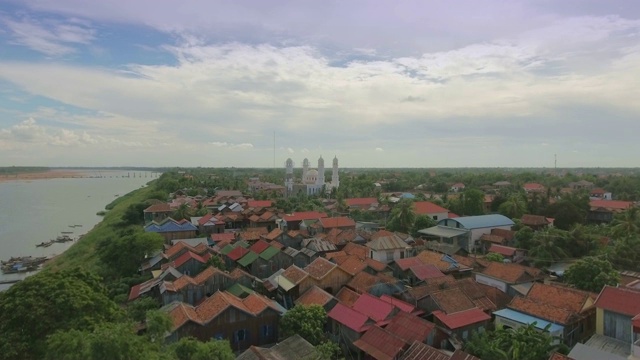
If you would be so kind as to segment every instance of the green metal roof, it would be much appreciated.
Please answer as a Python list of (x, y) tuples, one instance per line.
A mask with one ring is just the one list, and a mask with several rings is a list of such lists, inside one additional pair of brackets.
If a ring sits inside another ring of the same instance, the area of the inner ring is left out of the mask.
[(278, 253), (281, 251), (277, 248), (273, 246), (270, 246), (270, 247), (266, 249), (261, 253), (260, 253), (259, 257), (265, 260), (269, 260), (270, 259)]
[(246, 249), (247, 248), (249, 248), (250, 244), (242, 240), (235, 242), (235, 246), (241, 246)]
[(240, 265), (245, 267), (249, 265), (255, 261), (259, 256), (258, 254), (252, 251), (249, 251), (246, 255), (236, 262)]
[(253, 290), (242, 285), (238, 283), (237, 283), (225, 290), (228, 292), (236, 296), (237, 297), (243, 298), (248, 295), (254, 292)]
[(220, 252), (224, 255), (226, 255), (232, 251), (235, 247), (234, 245), (228, 244), (230, 245), (226, 245)]

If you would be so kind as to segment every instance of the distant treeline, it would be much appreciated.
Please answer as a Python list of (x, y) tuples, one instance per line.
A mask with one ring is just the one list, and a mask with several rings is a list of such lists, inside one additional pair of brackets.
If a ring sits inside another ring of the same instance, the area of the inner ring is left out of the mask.
[(17, 167), (13, 166), (11, 167), (0, 167), (0, 175), (8, 175), (19, 174), (30, 173), (45, 172), (50, 170), (50, 168), (46, 167)]

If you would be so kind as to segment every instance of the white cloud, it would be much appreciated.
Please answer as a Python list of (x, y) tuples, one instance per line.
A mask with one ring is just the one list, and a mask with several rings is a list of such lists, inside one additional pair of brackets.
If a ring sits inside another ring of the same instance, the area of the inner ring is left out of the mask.
[(66, 23), (55, 20), (38, 20), (26, 17), (19, 20), (15, 20), (5, 17), (0, 17), (0, 23), (4, 23), (10, 32), (13, 39), (13, 43), (25, 46), (34, 50), (50, 56), (60, 56), (69, 54), (75, 52), (74, 45), (85, 45), (91, 43), (95, 38), (95, 32), (87, 23), (79, 21), (73, 19)]
[(287, 148), (287, 152), (290, 154), (296, 153), (295, 152), (292, 148), (288, 147), (290, 148)]
[(226, 148), (233, 149), (249, 149), (253, 148), (253, 144), (249, 143), (231, 144), (232, 143), (222, 142), (210, 142), (210, 144), (216, 147)]
[(384, 149), (380, 147), (376, 147), (375, 150), (377, 152), (383, 152), (384, 150)]

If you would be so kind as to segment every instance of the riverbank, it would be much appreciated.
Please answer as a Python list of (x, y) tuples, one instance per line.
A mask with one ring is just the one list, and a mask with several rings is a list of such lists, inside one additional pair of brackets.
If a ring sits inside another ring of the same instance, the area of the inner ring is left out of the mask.
[(83, 177), (87, 176), (86, 172), (79, 170), (52, 169), (47, 171), (35, 172), (26, 172), (22, 173), (20, 172), (13, 174), (4, 174), (0, 175), (0, 182), (15, 181), (23, 181), (44, 180), (49, 179), (70, 178), (74, 178)]

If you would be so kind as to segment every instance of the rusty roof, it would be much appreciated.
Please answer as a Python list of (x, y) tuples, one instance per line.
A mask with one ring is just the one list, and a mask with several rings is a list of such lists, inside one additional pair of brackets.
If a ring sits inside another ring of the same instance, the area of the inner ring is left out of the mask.
[(296, 285), (300, 283), (302, 280), (308, 276), (308, 274), (305, 270), (301, 269), (295, 265), (290, 265), (282, 274), (282, 276), (289, 280), (291, 282)]
[(428, 345), (418, 341), (415, 341), (404, 353), (400, 358), (400, 360), (450, 360), (450, 356)]
[(586, 304), (588, 299), (592, 297), (590, 293), (571, 288), (540, 283), (534, 283), (532, 287), (529, 291), (526, 297), (530, 299), (548, 304), (550, 306), (561, 308), (576, 313), (581, 313)]
[(358, 293), (346, 287), (342, 287), (338, 293), (336, 295), (336, 299), (342, 303), (350, 307), (354, 304), (357, 299), (358, 299), (359, 295)]
[(431, 298), (437, 303), (440, 309), (444, 312), (448, 314), (456, 313), (462, 311), (474, 308), (476, 307), (474, 303), (466, 295), (463, 291), (458, 288), (454, 288), (436, 292), (431, 294)]
[(426, 342), (429, 336), (435, 329), (435, 324), (410, 313), (400, 311), (393, 317), (385, 329), (402, 339), (407, 345), (411, 344), (415, 341)]
[(540, 270), (516, 264), (510, 264), (495, 262), (490, 262), (486, 268), (480, 273), (498, 279), (510, 284), (514, 284), (520, 281), (532, 281), (540, 274)]
[(366, 262), (362, 261), (357, 256), (351, 256), (348, 258), (339, 265), (339, 267), (352, 276), (364, 270), (367, 266)]
[(521, 220), (521, 224), (528, 226), (536, 226), (547, 225), (550, 223), (549, 222), (545, 216), (526, 214), (522, 216)]
[(360, 293), (367, 292), (372, 286), (381, 281), (378, 277), (365, 272), (360, 272), (353, 277), (347, 284), (347, 286)]
[(353, 342), (353, 344), (371, 357), (378, 360), (394, 360), (399, 355), (406, 345), (404, 341), (393, 334), (377, 326), (373, 326), (361, 337)]
[(306, 306), (313, 305), (317, 305), (324, 306), (335, 298), (329, 293), (314, 285), (298, 298), (295, 302), (298, 305), (302, 305)]
[(369, 267), (378, 272), (384, 271), (387, 268), (387, 264), (384, 263), (374, 259), (369, 258), (365, 258), (365, 261)]
[(532, 299), (517, 296), (516, 295), (508, 306), (511, 309), (545, 320), (558, 324), (566, 325), (572, 322), (576, 315), (570, 311), (556, 307), (550, 306), (542, 302), (539, 302)]
[(318, 257), (311, 263), (304, 268), (304, 269), (309, 275), (315, 279), (319, 279), (323, 278), (328, 275), (331, 271), (337, 267), (337, 265), (323, 258)]
[(385, 230), (380, 230), (373, 234), (370, 241), (365, 244), (368, 248), (375, 250), (386, 250), (401, 249), (405, 249), (410, 246), (399, 236), (395, 234)]
[(368, 257), (369, 250), (365, 246), (353, 243), (347, 243), (343, 249), (341, 250), (350, 255), (355, 255), (359, 257), (364, 259), (364, 258)]

